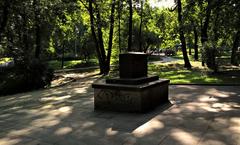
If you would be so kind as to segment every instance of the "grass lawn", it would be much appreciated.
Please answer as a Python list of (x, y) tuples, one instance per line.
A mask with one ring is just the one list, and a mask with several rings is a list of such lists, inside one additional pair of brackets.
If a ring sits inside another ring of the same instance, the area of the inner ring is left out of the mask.
[(171, 83), (174, 84), (225, 84), (240, 84), (240, 69), (226, 71), (217, 73), (218, 74), (213, 74), (209, 69), (199, 66), (202, 64), (199, 62), (191, 62), (192, 66), (193, 66), (191, 70), (189, 70), (183, 67), (185, 63), (181, 60), (169, 63), (165, 63), (157, 65), (153, 64), (149, 65), (149, 74), (156, 75), (157, 75), (161, 78), (165, 78), (170, 79)]
[[(209, 69), (205, 66), (205, 67), (202, 66), (200, 61), (194, 61), (193, 56), (190, 56), (190, 60), (192, 65), (192, 69), (188, 70), (189, 69), (184, 68), (184, 61), (183, 61), (181, 53), (178, 53), (178, 55), (173, 57), (174, 61), (169, 62), (157, 63), (150, 63), (148, 66), (148, 74), (151, 75), (157, 75), (161, 78), (170, 79), (172, 85), (173, 84), (200, 84), (229, 85), (240, 85), (240, 67), (232, 66), (228, 64), (229, 60), (224, 60), (224, 64), (226, 65), (221, 65), (218, 73), (213, 73), (213, 71)], [(112, 69), (110, 75), (105, 77), (106, 78), (110, 78), (118, 76), (118, 69)]]
[(193, 60), (190, 55), (191, 65), (192, 63), (192, 69), (188, 70), (189, 69), (184, 68), (184, 61), (180, 58), (182, 58), (180, 54), (173, 58), (177, 58), (180, 60), (171, 62), (159, 64), (151, 64), (148, 66), (149, 70), (149, 74), (156, 75), (157, 75), (161, 78), (165, 78), (170, 79), (172, 85), (173, 84), (240, 84), (240, 67), (236, 67), (228, 65), (221, 66), (220, 69), (219, 73), (214, 73), (206, 67), (202, 67), (200, 61), (193, 61)]

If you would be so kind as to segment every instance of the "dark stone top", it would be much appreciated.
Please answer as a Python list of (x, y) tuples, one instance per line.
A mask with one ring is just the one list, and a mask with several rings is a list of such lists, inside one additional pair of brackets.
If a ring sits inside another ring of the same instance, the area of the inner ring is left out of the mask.
[(120, 54), (119, 57), (119, 64), (120, 74), (120, 78), (135, 78), (146, 77), (147, 75), (147, 70), (148, 72), (147, 65), (147, 59), (148, 55), (144, 53), (133, 52), (129, 52), (129, 53)]
[(164, 79), (160, 79), (158, 80), (142, 84), (137, 85), (133, 85), (117, 84), (111, 84), (107, 83), (103, 80), (101, 80), (91, 85), (95, 89), (102, 89), (119, 90), (124, 90), (128, 91), (126, 90), (133, 91), (142, 91), (146, 89), (147, 89), (160, 85), (168, 85), (170, 81), (171, 80)]
[(137, 85), (150, 82), (153, 81), (155, 81), (159, 79), (159, 77), (157, 76), (150, 76), (148, 77), (132, 78), (128, 79), (122, 78), (116, 78), (106, 79), (106, 83), (111, 84), (120, 84), (133, 85)]

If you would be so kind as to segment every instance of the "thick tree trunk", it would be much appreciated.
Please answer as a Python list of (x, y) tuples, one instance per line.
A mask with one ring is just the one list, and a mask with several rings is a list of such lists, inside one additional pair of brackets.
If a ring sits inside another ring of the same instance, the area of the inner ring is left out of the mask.
[(190, 45), (189, 48), (189, 55), (192, 55), (192, 49)]
[(107, 59), (106, 59), (107, 57), (105, 51), (103, 38), (102, 27), (101, 21), (102, 23), (100, 11), (99, 10), (98, 5), (95, 1), (94, 5), (95, 4), (96, 17), (97, 17), (96, 21), (97, 25), (98, 37), (98, 41), (101, 54), (103, 64), (102, 69), (103, 67), (103, 73), (104, 75), (108, 74), (108, 72), (107, 67), (108, 69), (107, 63)]
[(132, 21), (133, 11), (132, 4), (132, 0), (129, 0), (129, 26), (128, 41), (128, 51), (132, 51)]
[(3, 11), (2, 16), (2, 20), (0, 22), (0, 43), (2, 39), (2, 35), (4, 32), (5, 28), (7, 25), (9, 14), (10, 1), (8, 0), (4, 0)]
[(108, 48), (106, 64), (107, 65), (106, 68), (106, 73), (108, 74), (110, 70), (110, 63), (112, 48), (113, 35), (114, 29), (114, 22), (115, 18), (114, 20), (115, 6), (115, 0), (112, 0), (111, 12), (110, 21), (110, 26), (109, 39)]
[(142, 46), (142, 28), (143, 14), (143, 0), (141, 0), (141, 8), (140, 21), (139, 35), (140, 39), (139, 40), (139, 51), (142, 52), (143, 51)]
[(62, 50), (62, 52), (61, 65), (62, 70), (64, 68), (64, 64), (65, 50), (65, 45), (63, 41)]
[(240, 33), (239, 29), (235, 35), (232, 49), (231, 60), (231, 64), (235, 65), (239, 65), (238, 62), (239, 64), (238, 60), (239, 62), (237, 54), (237, 50), (239, 45), (240, 39)]
[(41, 37), (40, 28), (39, 24), (37, 24), (36, 28), (35, 32), (36, 30), (35, 34), (36, 32), (36, 37), (35, 35), (36, 39), (35, 37), (36, 41), (35, 39), (36, 43), (35, 58), (39, 59), (40, 58), (41, 50)]
[(189, 68), (190, 69), (192, 67), (189, 60), (186, 49), (186, 43), (184, 33), (183, 31), (182, 12), (181, 0), (176, 1), (179, 3), (177, 3), (178, 5), (178, 14), (179, 30), (180, 38), (182, 45), (182, 51), (185, 65), (184, 63), (184, 66), (185, 68)]
[(198, 59), (198, 33), (196, 28), (194, 25), (194, 31), (193, 29), (194, 33), (194, 58), (196, 62)]
[[(205, 45), (205, 44), (208, 40), (208, 34), (207, 34), (209, 22), (210, 21), (211, 9), (210, 0), (207, 1), (208, 4), (206, 10), (206, 17), (202, 28), (201, 29), (201, 41), (203, 48)], [(205, 66), (205, 62), (204, 59), (205, 59), (204, 57), (206, 56), (201, 56), (203, 57), (202, 60), (202, 66)]]
[(28, 19), (26, 15), (26, 14), (25, 12), (22, 16), (23, 22), (22, 28), (23, 32), (22, 31), (23, 43), (24, 49), (26, 57), (28, 57), (28, 56), (29, 50), (28, 52), (29, 48), (29, 44), (28, 39), (29, 39), (28, 35), (29, 37), (28, 32)]
[(34, 0), (33, 3), (33, 4), (35, 11), (34, 10), (35, 16), (35, 42), (36, 46), (35, 51), (35, 58), (39, 59), (40, 58), (41, 48), (41, 36), (40, 21), (40, 13), (39, 4), (39, 0)]
[(121, 0), (119, 0), (118, 7), (118, 39), (119, 51), (121, 54), (121, 9), (122, 3), (121, 5)]
[(215, 18), (213, 31), (214, 35), (214, 41), (217, 42), (219, 38), (219, 31), (218, 33), (219, 25), (218, 27), (219, 21), (219, 15), (220, 9), (221, 8), (217, 7), (217, 13)]
[(208, 34), (207, 34), (209, 22), (210, 21), (211, 9), (209, 1), (206, 9), (206, 16), (203, 26), (201, 30), (201, 42), (202, 44), (206, 42), (207, 40), (208, 42)]
[(96, 13), (97, 20), (96, 18), (98, 37), (98, 41), (102, 57), (102, 58), (105, 63), (106, 59), (106, 56), (104, 47), (103, 36), (101, 23), (102, 21), (101, 22), (101, 17), (99, 9), (97, 4), (96, 3), (95, 1), (95, 10), (97, 14)]
[(94, 16), (93, 11), (92, 0), (89, 0), (89, 5), (88, 9), (89, 7), (90, 20), (91, 28), (92, 36), (94, 40), (96, 46), (96, 50), (98, 58), (99, 65), (100, 69), (100, 74), (104, 74), (104, 63), (101, 53), (98, 41), (97, 36), (95, 32), (94, 23)]

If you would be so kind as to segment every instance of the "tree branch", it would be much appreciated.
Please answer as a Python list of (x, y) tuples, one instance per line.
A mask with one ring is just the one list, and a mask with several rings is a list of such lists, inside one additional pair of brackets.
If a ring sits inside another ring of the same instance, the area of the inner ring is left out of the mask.
[(86, 4), (81, 0), (79, 0), (87, 10), (89, 13), (89, 7), (86, 5), (88, 4)]

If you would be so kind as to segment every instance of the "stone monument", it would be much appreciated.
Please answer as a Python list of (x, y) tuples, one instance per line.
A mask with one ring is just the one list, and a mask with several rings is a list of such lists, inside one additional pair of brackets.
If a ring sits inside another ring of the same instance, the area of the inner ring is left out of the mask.
[(119, 73), (120, 77), (116, 78), (108, 79), (99, 81), (91, 85), (94, 89), (94, 109), (97, 110), (123, 111), (128, 112), (145, 112), (151, 110), (159, 105), (164, 104), (169, 102), (168, 97), (168, 86), (170, 81), (166, 79), (161, 79), (157, 76), (148, 76), (147, 73), (148, 69), (147, 68), (147, 59), (148, 55), (144, 53), (138, 53), (128, 52), (130, 53), (119, 54)]

